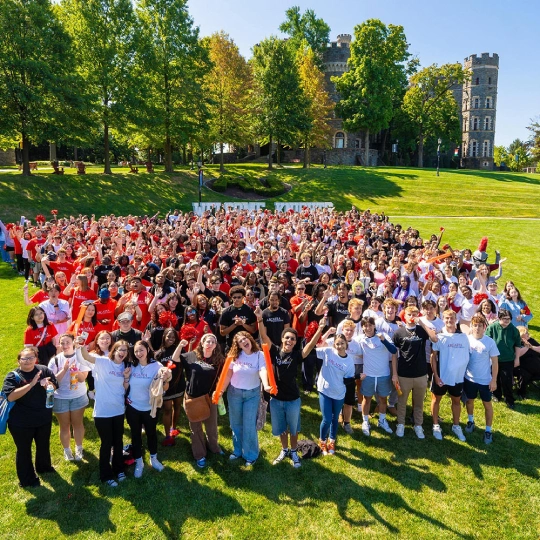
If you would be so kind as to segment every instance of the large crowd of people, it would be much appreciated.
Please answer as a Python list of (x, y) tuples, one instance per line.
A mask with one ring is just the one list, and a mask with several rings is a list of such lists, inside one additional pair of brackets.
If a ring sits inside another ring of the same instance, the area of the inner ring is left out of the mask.
[[(218, 439), (218, 417), (227, 409), (233, 448), (228, 458), (252, 467), (259, 457), (258, 433), (269, 409), (272, 433), (282, 446), (273, 464), (289, 460), (295, 468), (302, 464), (298, 449), (302, 412), (301, 397), (318, 394), (321, 416), (319, 447), (323, 456), (336, 453), (338, 436), (350, 436), (358, 422), (363, 436), (370, 436), (373, 418), (381, 432), (404, 438), (409, 419), (414, 437), (425, 439), (424, 404), (427, 391), (431, 394), (432, 435), (436, 440), (444, 438), (438, 411), (445, 394), (451, 396), (452, 434), (462, 441), (481, 423), (486, 445), (493, 442), (493, 400), (514, 409), (515, 393), (525, 398), (530, 383), (540, 377), (540, 345), (527, 333), (532, 314), (515, 283), (502, 280), (503, 258), (488, 264), (485, 238), (476, 251), (454, 249), (442, 241), (443, 229), (425, 239), (416, 230), (391, 223), (387, 216), (366, 211), (304, 208), (301, 212), (215, 208), (200, 215), (175, 211), (164, 216), (83, 216), (7, 224), (1, 223), (4, 261), (25, 278), (24, 301), (30, 306), (17, 367), (6, 375), (2, 391), (13, 405), (7, 424), (16, 446), (16, 468), (21, 487), (39, 486), (39, 475), (53, 470), (49, 446), (53, 413), (56, 417), (65, 460), (84, 460), (84, 410), (92, 401), (95, 426), (101, 442), (99, 461), (100, 479), (113, 488), (126, 478), (123, 452), (125, 421), (129, 426), (135, 479), (143, 476), (143, 434), (148, 447), (150, 467), (160, 472), (164, 468), (157, 455), (159, 446), (174, 446), (182, 413), (188, 418), (193, 456), (198, 467), (205, 468), (209, 454), (224, 454)], [(485, 416), (477, 421), (473, 410), (479, 397)], [(462, 430), (462, 405), (468, 414)], [(406, 415), (410, 395), (412, 415)], [(35, 467), (31, 456), (35, 441)]]

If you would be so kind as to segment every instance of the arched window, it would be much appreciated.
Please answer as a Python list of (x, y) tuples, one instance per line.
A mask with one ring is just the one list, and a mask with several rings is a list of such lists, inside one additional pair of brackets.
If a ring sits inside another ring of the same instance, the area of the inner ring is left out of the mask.
[(345, 138), (345, 136), (343, 132), (337, 132), (335, 135), (335, 143), (334, 147), (337, 148), (344, 148)]

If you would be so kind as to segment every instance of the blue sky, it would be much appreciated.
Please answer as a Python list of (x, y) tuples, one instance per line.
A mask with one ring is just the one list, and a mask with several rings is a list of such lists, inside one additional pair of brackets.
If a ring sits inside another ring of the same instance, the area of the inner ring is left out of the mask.
[(435, 0), (313, 0), (309, 2), (277, 0), (264, 1), (242, 0), (189, 0), (189, 11), (204, 37), (222, 29), (232, 37), (246, 57), (251, 56), (251, 47), (266, 36), (280, 35), (278, 28), (284, 17), (285, 10), (296, 4), (303, 10), (311, 8), (329, 24), (333, 41), (340, 33), (353, 34), (354, 26), (369, 18), (377, 18), (388, 24), (399, 24), (403, 26), (410, 46), (409, 51), (419, 58), (422, 66), (460, 61), (472, 54), (485, 52), (498, 53), (500, 58), (496, 136), (496, 144), (506, 146), (516, 138), (526, 139), (530, 136), (526, 127), (532, 118), (540, 116), (540, 47), (539, 42), (540, 0), (514, 0), (468, 1), (458, 0), (443, 2)]

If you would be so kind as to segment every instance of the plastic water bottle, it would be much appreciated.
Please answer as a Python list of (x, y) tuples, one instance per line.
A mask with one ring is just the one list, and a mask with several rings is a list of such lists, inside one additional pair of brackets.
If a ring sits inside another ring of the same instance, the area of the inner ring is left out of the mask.
[(54, 399), (54, 387), (50, 382), (47, 386), (46, 391), (46, 408), (51, 408), (53, 407)]
[(223, 398), (221, 395), (220, 397), (217, 405), (218, 413), (221, 417), (222, 416), (226, 414), (226, 409)]

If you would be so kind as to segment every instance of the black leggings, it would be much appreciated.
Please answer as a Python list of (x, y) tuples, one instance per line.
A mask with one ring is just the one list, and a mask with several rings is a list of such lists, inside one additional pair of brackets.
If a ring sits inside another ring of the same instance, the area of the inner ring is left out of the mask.
[(152, 418), (149, 411), (140, 411), (128, 405), (126, 409), (126, 419), (131, 429), (132, 443), (132, 452), (134, 460), (142, 457), (142, 426), (144, 425), (147, 438), (148, 448), (151, 456), (157, 454), (157, 414), (156, 418)]
[(507, 362), (499, 363), (497, 382), (497, 390), (493, 393), (496, 398), (500, 400), (503, 395), (507, 404), (512, 405), (514, 404), (513, 386), (513, 368), (514, 370), (513, 361)]
[[(17, 475), (21, 486), (24, 487), (35, 484), (37, 480), (36, 472), (41, 473), (51, 471), (50, 441), (51, 429), (51, 422), (46, 424), (38, 427), (16, 427), (8, 423), (9, 430), (12, 436), (17, 449), (16, 454), (16, 465)], [(35, 441), (36, 448), (35, 467), (35, 471), (32, 461), (32, 442)]]
[[(99, 463), (100, 474), (100, 478), (102, 482), (115, 479), (118, 474), (124, 472), (123, 443), (124, 421), (124, 414), (112, 417), (94, 417), (95, 425), (101, 440)], [(112, 464), (111, 463), (111, 448), (113, 449)]]

